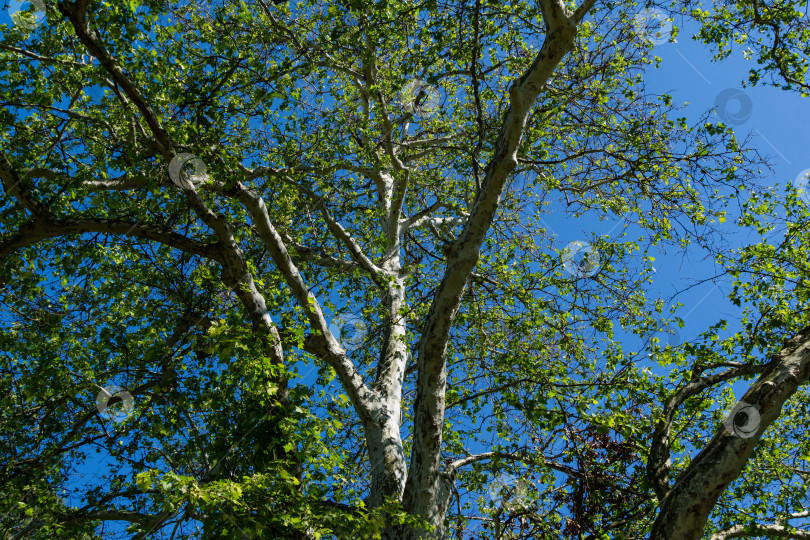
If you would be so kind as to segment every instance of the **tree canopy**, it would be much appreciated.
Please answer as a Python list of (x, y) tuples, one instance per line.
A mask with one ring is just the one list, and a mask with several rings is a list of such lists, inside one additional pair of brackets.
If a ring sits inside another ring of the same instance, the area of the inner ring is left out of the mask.
[[(7, 5), (12, 22), (0, 31), (0, 524), (4, 538), (315, 538), (675, 539), (763, 537), (810, 538), (806, 484), (810, 418), (805, 383), (810, 373), (809, 257), (810, 188), (805, 176), (777, 191), (756, 188), (769, 164), (726, 120), (710, 113), (690, 122), (669, 96), (648, 90), (643, 74), (656, 68), (655, 43), (675, 37), (687, 22), (720, 63), (743, 44), (752, 67), (747, 82), (807, 96), (810, 25), (796, 2), (747, 0), (708, 6), (688, 1), (642, 4), (598, 1), (262, 0), (199, 2), (40, 0)], [(740, 309), (735, 322), (720, 317), (693, 341), (668, 340), (683, 323), (678, 304), (649, 294), (656, 245), (711, 256), (719, 273), (734, 280), (729, 299)], [(609, 232), (559, 246), (545, 220), (558, 213), (622, 223)], [(730, 245), (723, 236), (730, 226), (755, 237), (743, 245)], [(751, 386), (738, 403), (729, 388), (740, 380)]]

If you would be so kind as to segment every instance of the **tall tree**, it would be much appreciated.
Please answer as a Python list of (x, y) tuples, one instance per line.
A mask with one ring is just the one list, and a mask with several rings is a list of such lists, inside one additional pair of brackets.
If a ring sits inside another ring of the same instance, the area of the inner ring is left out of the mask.
[[(726, 126), (707, 117), (690, 126), (667, 96), (648, 93), (641, 74), (656, 62), (644, 23), (682, 15), (700, 24), (699, 38), (724, 58), (733, 44), (746, 38), (758, 63), (749, 81), (807, 92), (808, 24), (792, 2), (735, 2), (706, 11), (690, 2), (643, 6), (606, 2), (379, 1), (211, 2), (62, 0), (30, 3), (0, 37), (0, 181), (2, 431), (0, 524), (7, 538), (102, 538), (128, 531), (132, 538), (607, 538), (700, 538), (706, 530), (719, 539), (774, 534), (802, 539), (798, 458), (809, 455), (806, 440), (764, 430), (782, 422), (807, 426), (807, 411), (797, 398), (810, 371), (810, 321), (805, 310), (809, 215), (793, 189), (785, 197), (743, 188), (762, 173), (763, 161)], [(662, 300), (645, 298), (652, 269), (647, 249), (662, 243), (708, 250), (736, 281), (732, 299), (743, 308), (743, 330), (721, 339), (724, 321), (680, 348), (651, 340), (665, 374), (644, 369), (616, 336), (621, 326), (649, 338), (667, 317), (670, 331), (679, 324)], [(542, 219), (559, 200), (568, 214), (621, 218), (624, 228), (560, 249)], [(786, 207), (788, 233), (778, 247), (763, 241), (736, 251), (722, 250), (716, 228), (733, 204), (739, 204), (740, 225), (765, 233)], [(722, 384), (753, 377), (757, 380), (726, 421), (711, 412)], [(754, 463), (762, 481), (737, 481)], [(749, 510), (746, 522), (723, 510), (734, 506)], [(647, 244), (627, 235), (642, 230)], [(775, 502), (750, 503), (767, 493)]]

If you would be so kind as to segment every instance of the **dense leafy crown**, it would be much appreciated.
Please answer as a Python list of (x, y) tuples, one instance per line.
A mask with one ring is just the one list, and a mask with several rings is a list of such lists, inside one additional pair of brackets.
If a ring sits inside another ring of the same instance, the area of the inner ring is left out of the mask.
[[(756, 64), (748, 81), (805, 93), (810, 28), (795, 5), (782, 0), (701, 6), (688, 1), (656, 6), (617, 2), (384, 0), (200, 2), (48, 0), (14, 13), (0, 36), (0, 493), (2, 538), (619, 538), (666, 537), (666, 520), (678, 518), (680, 496), (702, 501), (688, 482), (700, 469), (708, 502), (697, 534), (786, 522), (804, 508), (806, 467), (808, 411), (798, 387), (806, 377), (808, 213), (792, 187), (783, 195), (750, 188), (768, 164), (712, 115), (689, 123), (667, 95), (650, 94), (641, 75), (658, 63), (638, 15), (644, 8), (699, 28), (697, 36), (723, 60), (735, 45), (746, 43)], [(690, 343), (664, 343), (655, 331), (680, 325), (676, 305), (644, 294), (653, 272), (648, 249), (662, 245), (715, 255), (719, 271), (735, 279), (731, 298), (742, 310), (731, 332), (723, 319)], [(735, 405), (727, 384), (756, 377), (753, 399), (775, 386), (756, 413), (770, 435), (751, 439), (724, 433), (718, 410)], [(562, 213), (623, 223), (566, 250), (556, 243), (545, 221)], [(728, 214), (763, 238), (783, 223), (783, 239), (730, 249), (717, 232)], [(624, 339), (633, 334), (656, 352), (654, 367)]]

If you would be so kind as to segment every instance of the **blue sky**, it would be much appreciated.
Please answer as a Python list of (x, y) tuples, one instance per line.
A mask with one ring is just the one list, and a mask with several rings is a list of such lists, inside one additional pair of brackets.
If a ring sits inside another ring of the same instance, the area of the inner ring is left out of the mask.
[[(807, 151), (808, 129), (806, 121), (810, 116), (810, 101), (794, 93), (771, 87), (741, 88), (755, 62), (744, 59), (743, 46), (737, 46), (730, 57), (720, 62), (711, 62), (711, 53), (707, 47), (690, 39), (695, 27), (683, 26), (675, 43), (661, 43), (654, 51), (663, 61), (660, 69), (649, 70), (645, 77), (651, 92), (671, 92), (675, 104), (688, 102), (686, 112), (690, 120), (695, 120), (705, 111), (715, 107), (719, 117), (726, 113), (727, 123), (732, 123), (739, 139), (749, 134), (753, 135), (752, 145), (770, 158), (774, 174), (764, 179), (761, 187), (776, 186), (780, 193), (804, 169), (810, 167), (810, 156)], [(729, 280), (699, 286), (678, 298), (683, 305), (680, 315), (686, 326), (680, 331), (683, 341), (692, 338), (722, 318), (730, 320), (729, 331), (734, 331), (733, 321), (738, 318), (739, 309), (726, 300)], [(657, 254), (655, 284), (663, 293), (676, 288), (681, 289), (691, 280), (706, 278), (714, 274), (715, 266), (711, 260), (701, 260), (694, 253), (684, 259), (679, 252)], [(737, 89), (739, 98), (726, 102), (725, 110), (718, 106), (718, 96), (728, 95), (727, 89)], [(733, 388), (738, 399), (747, 388), (749, 382), (740, 382)], [(738, 233), (740, 241), (746, 237)]]
[[(810, 112), (810, 100), (801, 98), (798, 94), (771, 87), (742, 88), (741, 83), (755, 63), (744, 58), (742, 46), (737, 46), (730, 57), (720, 62), (712, 62), (709, 48), (691, 38), (698, 26), (675, 19), (680, 32), (675, 43), (666, 41), (655, 46), (653, 54), (663, 59), (659, 68), (649, 67), (644, 75), (646, 90), (652, 94), (671, 93), (674, 105), (681, 106), (690, 126), (708, 110), (715, 109), (714, 121), (723, 120), (733, 127), (739, 140), (752, 135), (751, 146), (770, 158), (773, 174), (763, 179), (761, 187), (776, 186), (780, 193), (803, 170), (810, 167), (810, 155), (807, 148)], [(684, 305), (677, 313), (684, 321), (685, 327), (678, 330), (681, 342), (691, 339), (722, 319), (729, 319), (729, 332), (734, 333), (740, 310), (726, 299), (730, 281), (721, 279), (703, 284), (679, 295), (674, 299)], [(648, 298), (668, 298), (696, 282), (714, 276), (719, 268), (694, 245), (685, 251), (668, 247), (653, 249), (655, 274)], [(555, 243), (559, 249), (573, 241), (581, 241), (594, 234), (618, 233), (622, 228), (613, 226), (618, 222), (600, 222), (587, 216), (576, 220), (561, 214), (543, 218), (556, 234)], [(726, 224), (733, 246), (739, 246), (748, 236), (735, 226), (731, 215)], [(738, 399), (747, 388), (749, 383), (743, 381), (733, 388)], [(630, 349), (639, 342), (628, 342)], [(752, 236), (747, 240), (755, 242), (756, 236)]]

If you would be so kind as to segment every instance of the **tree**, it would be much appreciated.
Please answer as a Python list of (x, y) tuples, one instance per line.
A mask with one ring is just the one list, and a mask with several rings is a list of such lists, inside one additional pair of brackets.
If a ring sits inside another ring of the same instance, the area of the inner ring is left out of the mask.
[[(726, 538), (780, 533), (802, 539), (798, 478), (808, 443), (765, 428), (785, 422), (808, 425), (801, 399), (810, 364), (810, 323), (807, 312), (808, 213), (792, 187), (784, 198), (746, 187), (766, 164), (728, 125), (706, 118), (690, 126), (666, 96), (647, 93), (641, 73), (655, 63), (640, 6), (597, 2), (359, 2), (217, 2), (207, 3), (63, 1), (33, 6), (2, 33), (1, 269), (3, 402), (2, 523), (11, 538), (89, 538), (127, 531), (135, 538), (466, 538), (643, 538)], [(665, 301), (644, 295), (652, 270), (646, 249), (658, 243), (707, 250), (736, 282), (732, 297), (743, 310), (741, 330), (721, 339), (724, 321), (679, 348), (650, 339), (665, 373), (652, 373), (616, 336), (623, 326), (645, 337), (679, 323)], [(720, 61), (745, 33), (758, 64), (749, 81), (806, 93), (808, 25), (792, 2), (732, 2), (708, 12), (688, 1), (655, 7), (700, 23), (699, 39), (715, 48)], [(541, 221), (557, 199), (571, 215), (626, 218), (620, 235), (600, 235), (559, 250)], [(779, 247), (763, 241), (732, 251), (720, 248), (718, 226), (737, 203), (740, 226), (766, 233), (785, 205), (788, 230)], [(714, 401), (732, 405), (718, 385), (755, 376), (756, 381), (725, 422), (709, 408)], [(765, 464), (759, 481), (743, 482), (753, 464)], [(735, 506), (748, 509), (749, 520), (723, 510)], [(644, 230), (647, 246), (628, 235), (631, 230)], [(750, 503), (764, 492), (773, 502)]]

